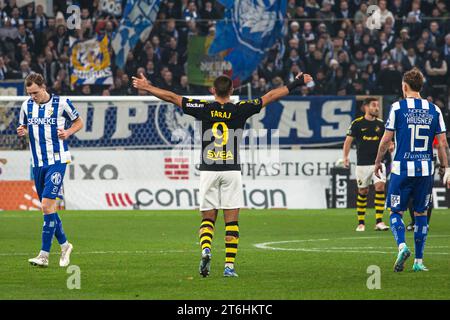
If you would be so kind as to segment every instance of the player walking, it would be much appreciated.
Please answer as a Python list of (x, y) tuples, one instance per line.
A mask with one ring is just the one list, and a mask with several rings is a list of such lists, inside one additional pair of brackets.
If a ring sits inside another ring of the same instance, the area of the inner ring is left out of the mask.
[(357, 203), (357, 208), (358, 224), (356, 231), (365, 231), (365, 217), (367, 205), (367, 198), (369, 190), (369, 186), (373, 181), (375, 189), (375, 208), (376, 212), (375, 216), (376, 220), (375, 230), (380, 231), (385, 231), (389, 229), (382, 220), (384, 212), (386, 175), (384, 169), (380, 178), (374, 175), (374, 165), (380, 141), (384, 133), (384, 124), (382, 120), (378, 118), (379, 112), (379, 101), (375, 98), (366, 98), (363, 103), (365, 115), (354, 120), (349, 128), (343, 148), (343, 158), (345, 167), (349, 167), (350, 162), (349, 157), (350, 148), (353, 141), (356, 141), (357, 159), (356, 175), (358, 188)]
[[(66, 166), (71, 159), (66, 140), (70, 136), (75, 133), (83, 127), (83, 122), (69, 99), (64, 99), (47, 92), (44, 79), (41, 74), (31, 73), (25, 80), (26, 89), (31, 98), (27, 100), (22, 104), (19, 121), (20, 125), (17, 129), (18, 136), (22, 137), (29, 134), (30, 146), (32, 156), (33, 174), (36, 188), (42, 207), (44, 222), (42, 234), (42, 245), (41, 250), (37, 257), (27, 260), (34, 266), (48, 267), (49, 254), (54, 235), (61, 246), (61, 255), (59, 265), (64, 267), (70, 264), (70, 257), (73, 247), (67, 240), (62, 227), (62, 223), (56, 211), (56, 199), (62, 185)], [(71, 127), (66, 129), (66, 121), (71, 123)]]
[(230, 101), (230, 97), (233, 91), (232, 80), (226, 76), (219, 76), (214, 82), (213, 93), (216, 101), (194, 100), (179, 96), (171, 92), (157, 88), (148, 83), (147, 79), (141, 73), (140, 78), (133, 77), (133, 86), (138, 89), (145, 90), (161, 99), (172, 103), (183, 108), (184, 113), (192, 116), (201, 121), (202, 125), (202, 153), (200, 169), (200, 209), (202, 216), (202, 220), (199, 233), (202, 253), (199, 269), (200, 274), (204, 277), (208, 276), (210, 272), (211, 256), (211, 244), (214, 233), (215, 224), (219, 209), (223, 209), (225, 224), (225, 245), (226, 253), (224, 277), (237, 277), (234, 266), (239, 240), (239, 227), (238, 222), (239, 210), (243, 205), (243, 194), (239, 156), (240, 142), (245, 124), (247, 119), (253, 115), (259, 113), (262, 108), (288, 94), (291, 90), (312, 80), (312, 76), (305, 74), (299, 74), (296, 80), (286, 86), (272, 90), (261, 98), (248, 101), (242, 101), (236, 104)]
[(405, 261), (410, 257), (411, 253), (405, 242), (405, 226), (401, 216), (407, 210), (409, 199), (412, 198), (415, 218), (414, 236), (415, 244), (415, 260), (413, 266), (413, 271), (428, 271), (423, 262), (424, 247), (428, 233), (427, 212), (430, 202), (433, 183), (433, 140), (436, 135), (438, 142), (438, 155), (441, 165), (445, 167), (444, 182), (450, 188), (450, 170), (448, 166), (449, 152), (446, 136), (446, 130), (443, 117), (439, 108), (421, 97), (419, 92), (422, 88), (424, 81), (423, 74), (416, 67), (404, 74), (402, 84), (404, 99), (394, 103), (391, 108), (390, 114), (386, 124), (386, 131), (381, 141), (375, 164), (375, 174), (380, 177), (382, 169), (381, 161), (394, 137), (396, 147), (391, 174), (391, 179), (388, 194), (387, 205), (391, 210), (390, 220), (391, 228), (398, 246), (399, 252), (394, 265), (394, 272), (403, 272)]

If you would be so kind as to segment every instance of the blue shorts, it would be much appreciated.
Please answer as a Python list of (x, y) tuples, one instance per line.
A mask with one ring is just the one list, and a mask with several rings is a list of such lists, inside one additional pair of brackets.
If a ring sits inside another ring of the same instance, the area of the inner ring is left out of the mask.
[(407, 211), (410, 198), (412, 198), (414, 211), (420, 213), (426, 212), (431, 202), (431, 196), (434, 177), (432, 176), (416, 177), (398, 176), (400, 175), (391, 174), (389, 186), (386, 206), (391, 209), (391, 211), (398, 212)]
[(38, 196), (40, 201), (44, 198), (52, 199), (61, 198), (60, 193), (62, 188), (64, 176), (67, 164), (65, 163), (56, 163), (56, 164), (44, 167), (33, 167), (33, 175)]

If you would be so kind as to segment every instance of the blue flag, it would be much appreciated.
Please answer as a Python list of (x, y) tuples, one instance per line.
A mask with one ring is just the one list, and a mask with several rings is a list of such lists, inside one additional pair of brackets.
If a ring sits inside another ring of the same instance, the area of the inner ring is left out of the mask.
[(217, 54), (225, 50), (230, 50), (224, 60), (231, 62), (233, 70), (232, 75), (232, 79), (242, 81), (249, 77), (256, 68), (263, 58), (266, 52), (275, 44), (277, 40), (283, 38), (283, 20), (285, 16), (287, 8), (287, 0), (219, 0), (226, 8), (224, 20), (217, 23), (215, 38), (209, 50), (210, 55)]
[(116, 56), (115, 60), (118, 67), (123, 68), (126, 62), (126, 58), (130, 50), (133, 50), (139, 40), (144, 41), (148, 38), (152, 29), (155, 20), (156, 20), (160, 5), (161, 0), (128, 0), (124, 12), (119, 29), (115, 35), (112, 42), (112, 47)]

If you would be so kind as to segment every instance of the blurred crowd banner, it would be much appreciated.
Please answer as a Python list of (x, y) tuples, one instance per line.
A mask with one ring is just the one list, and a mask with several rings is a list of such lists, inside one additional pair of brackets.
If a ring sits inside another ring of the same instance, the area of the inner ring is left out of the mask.
[[(200, 145), (199, 124), (193, 117), (184, 114), (180, 107), (147, 97), (139, 96), (135, 97), (72, 97), (73, 102), (86, 124), (75, 136), (70, 138), (69, 145), (76, 148), (164, 148), (190, 147)], [(252, 143), (252, 138), (257, 138), (259, 143), (284, 147), (297, 146), (326, 146), (342, 144), (355, 113), (356, 101), (354, 96), (339, 97), (335, 96), (324, 96), (320, 97), (288, 97), (267, 106), (247, 121), (247, 134), (244, 144)], [(27, 97), (8, 98), (3, 96), (0, 100), (0, 119), (4, 120), (0, 125), (0, 149), (16, 149), (22, 145), (16, 135), (20, 105)], [(210, 99), (207, 95), (194, 98)]]
[(223, 54), (225, 61), (229, 62), (232, 66), (232, 70), (231, 75), (232, 79), (238, 82), (247, 79), (257, 67), (269, 49), (279, 41), (283, 39), (284, 32), (284, 18), (286, 14), (287, 6), (287, 0), (264, 0), (266, 1), (242, 0), (237, 1), (231, 0), (219, 0), (225, 7), (225, 18), (217, 23), (214, 40), (208, 49), (209, 55)]
[(24, 89), (24, 83), (21, 79), (20, 81), (14, 80), (8, 80), (4, 81), (0, 81), (0, 96), (19, 96), (25, 94)]
[(119, 28), (112, 41), (112, 47), (116, 55), (115, 62), (119, 68), (123, 68), (126, 62), (127, 55), (131, 49), (132, 51), (139, 41), (145, 42), (149, 36), (158, 13), (161, 0), (128, 0), (125, 9)]
[(100, 85), (105, 84), (113, 84), (113, 74), (111, 68), (111, 58), (108, 50), (109, 40), (107, 36), (103, 36), (100, 40), (96, 37), (85, 41), (76, 41), (75, 38), (71, 38), (71, 43), (70, 72), (71, 70), (70, 80), (72, 86), (89, 84), (88, 85), (96, 84)]
[(207, 86), (212, 87), (215, 79), (219, 76), (225, 74), (231, 76), (232, 66), (231, 62), (225, 60), (226, 51), (216, 54), (208, 54), (209, 49), (213, 40), (213, 37), (197, 36), (190, 36), (188, 44), (188, 64), (187, 68), (189, 83), (194, 85)]

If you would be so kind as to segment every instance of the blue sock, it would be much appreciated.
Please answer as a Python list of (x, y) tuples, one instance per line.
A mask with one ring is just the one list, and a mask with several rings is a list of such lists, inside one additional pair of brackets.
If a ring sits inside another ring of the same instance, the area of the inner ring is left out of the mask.
[(427, 236), (428, 227), (427, 224), (427, 216), (416, 216), (415, 219), (414, 237), (415, 243), (415, 258), (418, 259), (422, 259), (423, 257), (424, 248)]
[(62, 225), (62, 223), (59, 217), (58, 213), (55, 213), (56, 217), (56, 223), (57, 221), (55, 232), (55, 237), (57, 238), (58, 242), (61, 246), (63, 244), (67, 241)]
[(54, 213), (52, 214), (48, 214), (44, 215), (44, 222), (42, 234), (42, 246), (41, 250), (46, 252), (50, 252), (53, 236), (54, 236), (57, 223), (56, 218), (56, 214)]
[(399, 213), (392, 213), (390, 216), (390, 223), (391, 229), (397, 243), (397, 245), (400, 245), (401, 243), (405, 243), (405, 227), (403, 222), (402, 217)]

